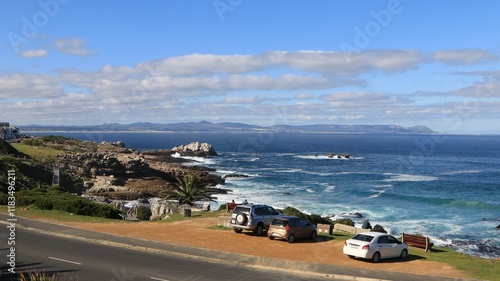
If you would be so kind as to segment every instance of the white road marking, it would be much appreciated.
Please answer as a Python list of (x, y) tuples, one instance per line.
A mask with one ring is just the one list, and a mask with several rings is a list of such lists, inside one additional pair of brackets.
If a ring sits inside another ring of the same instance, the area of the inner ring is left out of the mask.
[(170, 280), (157, 278), (153, 277), (151, 277), (149, 278), (153, 280), (164, 281), (168, 281)]
[(72, 261), (58, 258), (53, 257), (49, 257), (47, 258), (51, 259), (64, 262), (71, 263), (73, 264), (82, 265), (82, 263)]

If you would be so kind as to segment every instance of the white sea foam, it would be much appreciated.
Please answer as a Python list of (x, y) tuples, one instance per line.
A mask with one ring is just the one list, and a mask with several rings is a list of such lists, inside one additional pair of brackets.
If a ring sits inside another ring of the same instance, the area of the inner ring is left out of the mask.
[[(208, 165), (212, 165), (216, 163), (217, 160), (214, 158), (200, 157), (188, 156), (184, 156), (180, 155), (178, 152), (171, 155), (171, 156), (175, 158), (180, 158)], [(183, 165), (191, 165), (191, 163), (186, 163)]]
[(281, 170), (277, 170), (274, 172), (283, 173), (294, 173), (301, 172), (304, 170), (300, 169), (285, 169)]
[(333, 173), (319, 172), (305, 171), (304, 172), (304, 173), (313, 175), (324, 176), (330, 176), (335, 174)]
[(302, 159), (317, 160), (355, 160), (364, 159), (364, 157), (357, 157), (351, 156), (347, 157), (340, 155), (336, 155), (331, 157), (327, 155), (313, 154), (315, 155), (294, 155), (294, 157)]
[(323, 192), (328, 193), (333, 193), (335, 190), (336, 186), (328, 185), (323, 189)]
[(384, 173), (384, 175), (387, 175), (391, 177), (382, 181), (389, 181), (387, 182), (396, 181), (417, 182), (426, 181), (436, 181), (440, 179), (438, 177), (430, 176), (416, 175), (402, 174)]
[(480, 173), (483, 171), (479, 170), (461, 170), (457, 171), (451, 171), (442, 173), (442, 175), (452, 175), (467, 174), (476, 173)]

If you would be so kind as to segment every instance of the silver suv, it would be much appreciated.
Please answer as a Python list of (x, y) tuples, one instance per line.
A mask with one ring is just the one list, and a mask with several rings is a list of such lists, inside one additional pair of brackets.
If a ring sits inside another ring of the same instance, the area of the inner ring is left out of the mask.
[(261, 236), (266, 228), (267, 229), (275, 217), (280, 217), (284, 215), (279, 213), (272, 207), (267, 205), (253, 204), (242, 204), (236, 206), (233, 211), (231, 215), (231, 219), (229, 224), (233, 229), (235, 233), (241, 233), (244, 229), (253, 231), (255, 235)]

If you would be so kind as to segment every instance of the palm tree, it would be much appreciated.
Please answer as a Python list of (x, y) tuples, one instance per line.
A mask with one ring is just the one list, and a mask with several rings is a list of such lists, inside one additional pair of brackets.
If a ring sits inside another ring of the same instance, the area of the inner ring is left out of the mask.
[(179, 205), (186, 204), (191, 206), (195, 205), (195, 201), (215, 201), (216, 198), (212, 196), (214, 193), (204, 188), (199, 182), (197, 177), (188, 175), (186, 176), (177, 178), (178, 183), (174, 189), (165, 191), (166, 197), (168, 199), (173, 199), (178, 200)]

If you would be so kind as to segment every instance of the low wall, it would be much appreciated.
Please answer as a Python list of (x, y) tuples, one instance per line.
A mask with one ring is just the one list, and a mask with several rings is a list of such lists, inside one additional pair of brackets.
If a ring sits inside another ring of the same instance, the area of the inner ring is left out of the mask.
[(335, 223), (334, 228), (335, 231), (346, 232), (346, 233), (357, 234), (370, 231), (370, 229), (366, 229), (354, 227), (355, 226), (346, 225), (338, 223)]
[(217, 218), (218, 226), (229, 227), (229, 222), (231, 218), (231, 216), (220, 216)]

